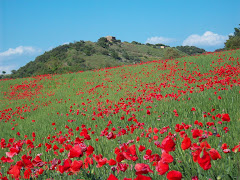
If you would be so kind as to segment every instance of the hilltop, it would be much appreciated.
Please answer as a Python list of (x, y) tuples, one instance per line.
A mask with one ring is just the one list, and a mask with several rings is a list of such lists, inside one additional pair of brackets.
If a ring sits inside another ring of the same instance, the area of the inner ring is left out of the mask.
[[(107, 67), (111, 67), (132, 64), (149, 61), (161, 59), (166, 59), (175, 58), (188, 55), (192, 55), (186, 51), (178, 47), (176, 48), (172, 48), (163, 44), (144, 44), (134, 41), (130, 42), (121, 42), (121, 40), (113, 39), (108, 40), (107, 38), (103, 37), (96, 42), (86, 41), (77, 41), (72, 43), (61, 45), (49, 51), (45, 52), (34, 60), (28, 63), (24, 66), (17, 70), (13, 70), (11, 75), (7, 77), (14, 78), (18, 78), (27, 77), (44, 74), (60, 74), (69, 72), (86, 71), (86, 70), (99, 69)], [(196, 53), (202, 53), (206, 51), (201, 51), (196, 51)]]

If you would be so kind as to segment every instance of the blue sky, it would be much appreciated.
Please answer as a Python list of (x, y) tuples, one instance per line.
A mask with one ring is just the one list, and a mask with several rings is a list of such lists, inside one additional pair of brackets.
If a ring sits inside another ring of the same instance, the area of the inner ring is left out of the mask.
[(234, 32), (234, 27), (239, 27), (240, 21), (240, 0), (203, 0), (199, 1), (187, 0), (123, 0), (119, 1), (107, 0), (0, 0), (0, 74), (3, 70), (9, 73), (13, 69), (17, 69), (30, 61), (34, 61), (35, 57), (55, 47), (65, 43), (83, 40), (88, 40), (96, 42), (100, 37), (112, 35), (121, 40), (130, 42), (135, 41), (143, 43), (160, 43), (167, 44), (171, 46), (184, 45), (193, 45), (212, 51), (218, 48), (222, 48), (229, 34)]

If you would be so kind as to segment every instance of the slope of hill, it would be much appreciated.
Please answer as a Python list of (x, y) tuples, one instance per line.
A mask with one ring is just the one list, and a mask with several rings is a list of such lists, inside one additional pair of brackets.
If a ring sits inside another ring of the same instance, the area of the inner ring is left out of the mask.
[[(165, 49), (161, 49), (160, 47), (148, 44), (148, 45), (141, 44), (134, 41), (132, 43), (124, 42), (119, 41), (121, 40), (111, 41), (107, 41), (106, 38), (100, 38), (98, 42), (84, 41), (80, 41), (72, 43), (59, 46), (39, 56), (33, 61), (30, 62), (16, 71), (10, 76), (13, 78), (26, 77), (38, 75), (43, 74), (58, 74), (70, 72), (84, 71), (94, 69), (100, 69), (100, 68), (117, 66), (125, 64), (133, 64), (148, 61), (174, 57), (174, 58), (186, 55), (186, 54), (174, 48), (166, 47)], [(172, 56), (170, 55), (168, 51), (171, 51)]]
[(27, 78), (8, 80), (0, 80), (0, 168), (0, 179), (83, 179), (87, 180), (126, 179), (175, 179), (179, 180), (208, 179), (236, 180), (240, 175), (240, 146), (239, 142), (240, 116), (240, 65), (240, 49), (215, 53), (172, 59), (153, 61), (133, 65), (57, 75), (49, 74)]

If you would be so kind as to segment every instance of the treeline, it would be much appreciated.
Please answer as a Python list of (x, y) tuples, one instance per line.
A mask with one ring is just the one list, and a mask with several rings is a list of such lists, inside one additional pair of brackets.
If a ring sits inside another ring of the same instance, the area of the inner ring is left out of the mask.
[(203, 49), (199, 48), (195, 46), (177, 46), (176, 48), (181, 51), (187, 53), (185, 54), (192, 55), (201, 54), (207, 52)]

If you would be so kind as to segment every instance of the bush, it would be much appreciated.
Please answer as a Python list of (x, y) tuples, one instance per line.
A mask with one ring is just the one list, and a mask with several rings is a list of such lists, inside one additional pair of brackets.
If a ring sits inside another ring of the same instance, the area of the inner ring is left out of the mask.
[(115, 50), (111, 50), (111, 56), (115, 59), (120, 59), (119, 55), (118, 54)]
[(203, 49), (193, 46), (177, 46), (176, 48), (181, 51), (189, 55), (200, 54), (207, 52)]
[(109, 47), (108, 40), (104, 37), (102, 37), (98, 39), (97, 44), (98, 45), (104, 48), (108, 48)]
[(169, 48), (165, 51), (164, 56), (164, 58), (167, 59), (174, 59), (180, 57), (180, 55), (178, 51), (173, 48)]

